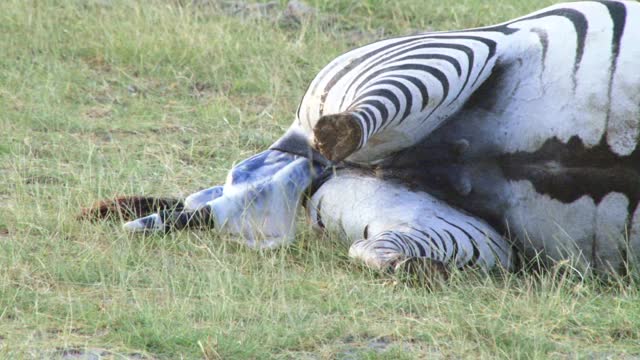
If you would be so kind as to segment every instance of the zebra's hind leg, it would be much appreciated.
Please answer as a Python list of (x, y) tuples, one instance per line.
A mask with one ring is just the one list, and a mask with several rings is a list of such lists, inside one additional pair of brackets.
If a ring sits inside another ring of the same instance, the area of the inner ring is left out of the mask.
[(377, 178), (355, 169), (348, 169), (339, 172), (320, 187), (307, 205), (311, 221), (326, 230), (356, 241), (352, 243), (349, 252), (350, 257), (362, 262), (371, 268), (384, 271), (423, 269), (441, 272), (446, 266), (459, 268), (472, 267), (484, 270), (490, 270), (497, 267), (508, 269), (512, 267), (512, 250), (508, 242), (484, 221), (454, 208), (424, 192), (413, 190), (397, 182)]

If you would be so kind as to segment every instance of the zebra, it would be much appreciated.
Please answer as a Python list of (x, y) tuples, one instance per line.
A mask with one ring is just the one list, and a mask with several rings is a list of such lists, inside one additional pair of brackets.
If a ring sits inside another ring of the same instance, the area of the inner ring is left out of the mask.
[(583, 269), (625, 274), (640, 253), (640, 152), (637, 148), (640, 124), (640, 2), (603, 0), (557, 4), (501, 24), (458, 31), (428, 32), (377, 41), (342, 54), (321, 69), (304, 94), (291, 127), (269, 149), (232, 167), (224, 185), (206, 189), (186, 197), (183, 209), (162, 211), (125, 223), (124, 228), (131, 231), (159, 231), (196, 226), (215, 227), (252, 248), (272, 248), (288, 244), (295, 240), (295, 214), (302, 204), (315, 227), (337, 233), (352, 243), (348, 255), (377, 270), (399, 269), (409, 261), (424, 259), (440, 266), (513, 269), (515, 254), (552, 261), (574, 258)]

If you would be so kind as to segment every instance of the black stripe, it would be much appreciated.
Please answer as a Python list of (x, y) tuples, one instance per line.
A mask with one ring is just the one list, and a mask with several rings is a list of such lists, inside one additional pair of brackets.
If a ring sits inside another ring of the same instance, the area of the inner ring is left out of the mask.
[(546, 67), (546, 58), (548, 50), (549, 43), (548, 40), (548, 36), (547, 32), (543, 29), (539, 28), (532, 28), (531, 31), (537, 35), (542, 48), (541, 61), (541, 66), (542, 70), (540, 75), (542, 78), (542, 76), (545, 71)]
[(431, 228), (429, 228), (438, 238), (439, 239), (442, 246), (441, 247), (437, 247), (442, 251), (442, 262), (443, 260), (443, 263), (446, 258), (448, 249), (446, 245), (446, 243), (443, 238), (438, 232)]
[[(373, 86), (382, 85), (388, 85), (393, 86), (398, 89), (403, 93), (406, 102), (405, 106), (405, 110), (399, 122), (400, 123), (406, 119), (410, 113), (413, 105), (413, 97), (411, 92), (405, 84), (399, 81), (392, 79), (384, 79), (371, 85)], [(398, 106), (397, 111), (400, 110)]]
[(433, 38), (441, 38), (452, 39), (456, 40), (457, 39), (461, 39), (477, 41), (482, 43), (487, 47), (489, 51), (484, 63), (482, 67), (478, 73), (476, 78), (470, 87), (474, 87), (480, 77), (481, 76), (490, 60), (493, 58), (496, 53), (496, 47), (497, 45), (495, 41), (490, 39), (477, 36), (463, 35), (455, 35), (453, 36), (433, 36)]
[(429, 38), (441, 39), (458, 40), (470, 40), (480, 42), (484, 44), (489, 50), (487, 58), (490, 58), (494, 56), (496, 52), (496, 42), (491, 39), (483, 37), (470, 35), (434, 35)]
[(462, 232), (470, 239), (472, 238), (470, 234), (465, 230), (459, 226), (455, 224), (450, 222), (443, 218), (439, 216), (436, 216), (436, 218), (444, 222), (453, 227), (458, 229)]
[[(432, 248), (436, 248), (439, 250), (440, 250), (437, 246), (434, 239), (428, 234), (424, 231), (418, 229), (414, 227), (411, 227), (412, 230), (417, 232), (424, 236), (431, 244), (432, 246)], [(432, 258), (433, 256), (433, 251), (430, 251), (431, 255)]]
[(574, 61), (574, 66), (572, 79), (574, 92), (577, 85), (577, 80), (576, 75), (579, 69), (583, 57), (588, 26), (588, 21), (583, 13), (577, 10), (566, 8), (559, 9), (554, 9), (538, 14), (515, 20), (513, 23), (529, 20), (533, 20), (551, 16), (559, 16), (568, 19), (572, 24), (576, 32), (577, 41), (576, 44), (576, 55)]
[[(389, 116), (388, 111), (386, 107), (383, 102), (374, 99), (370, 99), (363, 102), (359, 105), (368, 105), (373, 107), (379, 111), (381, 115), (381, 122), (384, 122)], [(373, 129), (378, 128), (382, 126), (384, 124), (377, 124), (377, 122), (375, 122), (375, 117), (374, 119), (374, 124)]]
[(444, 101), (448, 95), (449, 91), (449, 84), (448, 80), (446, 76), (442, 71), (435, 67), (426, 65), (418, 64), (405, 64), (401, 65), (391, 66), (387, 68), (376, 71), (371, 74), (356, 88), (356, 92), (359, 92), (360, 90), (367, 82), (383, 73), (389, 73), (397, 70), (404, 71), (415, 70), (425, 72), (436, 78), (441, 84), (443, 88), (443, 94), (442, 98), (434, 110), (438, 108)]
[[(631, 154), (624, 156), (614, 153), (607, 143), (606, 136), (602, 137), (596, 146), (586, 146), (578, 135), (573, 135), (568, 141), (560, 140), (554, 137), (546, 141), (539, 149), (532, 153), (519, 152), (500, 158), (499, 165), (504, 175), (507, 180), (526, 180), (531, 183), (537, 193), (548, 196), (565, 204), (571, 203), (584, 196), (590, 197), (597, 206), (608, 193), (616, 192), (624, 194), (629, 201), (628, 213), (633, 215), (633, 210), (637, 207), (640, 201), (640, 147), (636, 147)], [(552, 159), (558, 166), (554, 166), (553, 170), (535, 164), (543, 164)]]
[(452, 255), (451, 259), (455, 264), (457, 267), (457, 258), (456, 260), (459, 251), (457, 242), (456, 242), (455, 238), (448, 230), (444, 229), (443, 230), (450, 238), (452, 242), (453, 249), (452, 251)]
[(408, 251), (407, 247), (406, 249), (406, 244), (402, 244), (402, 243), (401, 239), (397, 238), (395, 233), (390, 231), (386, 231), (382, 233), (379, 235), (385, 238), (379, 239), (374, 240), (377, 241), (386, 241), (396, 246), (396, 250), (400, 250), (401, 252), (406, 254)]
[(393, 234), (396, 238), (398, 243), (403, 245), (403, 254), (407, 255), (408, 256), (414, 257), (418, 254), (415, 253), (415, 249), (411, 244), (407, 243), (405, 238), (401, 235), (395, 232), (393, 232)]
[[(333, 86), (349, 72), (359, 65), (363, 62), (380, 53), (399, 46), (415, 41), (420, 41), (425, 37), (423, 36), (419, 37), (416, 37), (403, 40), (400, 40), (376, 49), (372, 51), (368, 52), (357, 58), (352, 59), (349, 63), (333, 76), (327, 83), (324, 88), (320, 99), (320, 103), (324, 103), (328, 93)], [(320, 116), (324, 115), (322, 109), (320, 112)], [(340, 63), (335, 65), (341, 65)]]
[(468, 62), (468, 69), (465, 81), (463, 87), (467, 84), (473, 65), (474, 57), (473, 50), (467, 46), (459, 44), (454, 44), (435, 42), (429, 43), (421, 43), (417, 45), (412, 45), (406, 48), (396, 52), (371, 64), (357, 75), (349, 85), (345, 91), (339, 107), (342, 108), (347, 95), (354, 84), (358, 83), (358, 80), (372, 69), (379, 65), (390, 61), (394, 61), (397, 56), (414, 51), (426, 49), (451, 49), (463, 52), (466, 54)]
[[(469, 47), (465, 45), (460, 44), (440, 43), (428, 43), (415, 47), (420, 49), (424, 48), (451, 49), (463, 52), (467, 58), (467, 71), (464, 82), (456, 96), (450, 103), (452, 103), (458, 99), (462, 92), (466, 87), (470, 78), (472, 71), (474, 63), (475, 57), (473, 50)], [(461, 74), (459, 68), (460, 66), (456, 59), (458, 66), (456, 67), (459, 77)], [(452, 63), (455, 67), (456, 65)]]
[[(398, 247), (391, 247), (384, 245), (380, 245), (377, 240), (374, 240), (374, 242), (372, 246), (376, 249), (387, 250), (394, 252), (398, 252)], [(387, 241), (387, 239), (383, 239), (379, 242), (386, 241)]]
[(360, 104), (361, 106), (355, 110), (358, 111), (363, 111), (367, 113), (370, 117), (371, 123), (369, 129), (367, 129), (367, 136), (371, 136), (372, 134), (376, 129), (376, 121), (377, 117), (376, 116), (373, 108), (375, 108), (373, 105), (369, 104)]
[(505, 35), (510, 35), (520, 30), (518, 29), (513, 29), (508, 27), (511, 23), (496, 25), (492, 25), (481, 27), (462, 30), (456, 30), (441, 32), (444, 33), (459, 33), (480, 32), (497, 32), (501, 33)]
[(368, 134), (371, 127), (372, 119), (367, 111), (366, 112), (364, 108), (358, 110), (357, 113), (358, 114), (362, 117), (365, 123), (364, 126), (363, 132), (364, 132)]
[(422, 99), (421, 109), (424, 109), (428, 104), (429, 98), (429, 94), (428, 89), (424, 83), (418, 79), (412, 76), (398, 74), (398, 75), (394, 74), (393, 77), (398, 79), (402, 79), (406, 80), (410, 82), (419, 89), (420, 93), (421, 93)]
[(427, 254), (426, 249), (422, 243), (411, 237), (406, 234), (402, 234), (402, 236), (405, 241), (405, 242), (413, 244), (417, 248), (418, 248), (420, 258), (421, 257), (426, 257)]
[(615, 66), (619, 53), (621, 40), (624, 30), (626, 22), (626, 8), (624, 4), (619, 2), (607, 1), (600, 2), (606, 6), (610, 14), (613, 25), (612, 50), (614, 55), (612, 58), (612, 66)]
[[(432, 49), (450, 49), (460, 51), (464, 53), (467, 57), (468, 67), (468, 72), (470, 74), (474, 59), (473, 49), (465, 45), (461, 44), (457, 44), (437, 42), (432, 42), (428, 43), (423, 43), (406, 49), (402, 51), (396, 53), (391, 57), (382, 60), (387, 60), (387, 62), (393, 60), (398, 56), (415, 50)], [(459, 62), (456, 59), (457, 66), (452, 63), (457, 69), (460, 68)], [(458, 71), (458, 72), (460, 76), (460, 71)]]
[[(441, 261), (445, 258), (446, 254), (441, 246), (442, 246), (442, 242), (441, 241), (439, 245), (434, 236), (429, 236), (430, 242), (431, 240), (433, 247), (438, 250), (436, 252), (432, 251), (432, 257), (436, 260)], [(434, 257), (434, 254), (438, 255), (436, 256), (438, 257)], [(433, 229), (428, 229), (431, 230), (433, 233)]]
[[(381, 97), (386, 99), (390, 101), (394, 105), (396, 112), (399, 112), (401, 105), (400, 100), (394, 92), (388, 89), (384, 88), (380, 88), (378, 89), (374, 89), (370, 91), (364, 93), (354, 100), (355, 105), (359, 103), (364, 99), (371, 97)], [(369, 100), (361, 102), (366, 104)]]
[[(299, 102), (299, 103), (298, 107), (296, 111), (296, 118), (298, 122), (298, 125), (301, 125), (300, 112), (302, 104), (302, 100), (304, 99), (304, 94)], [(305, 93), (306, 95), (306, 92)]]
[(612, 86), (617, 66), (617, 60), (619, 56), (621, 40), (623, 34), (626, 21), (626, 8), (624, 4), (616, 2), (605, 1), (607, 2), (600, 2), (607, 7), (613, 26), (613, 30), (611, 48), (612, 53), (610, 59), (611, 62), (610, 67), (609, 77), (607, 93), (608, 99), (608, 110), (607, 112), (605, 129), (607, 130), (611, 114), (611, 100)]
[(476, 242), (472, 236), (466, 230), (459, 226), (444, 219), (444, 218), (437, 216), (438, 219), (461, 231), (465, 236), (467, 236), (472, 247), (473, 251), (472, 263), (476, 264), (475, 263), (479, 257), (480, 253)]
[[(462, 71), (460, 63), (454, 58), (450, 56), (438, 54), (417, 54), (395, 59), (394, 58), (393, 62), (397, 62), (414, 59), (421, 59), (426, 60), (430, 59), (443, 60), (448, 62), (454, 66), (459, 77), (462, 75), (461, 72)], [(468, 71), (465, 81), (459, 90), (455, 98), (448, 103), (450, 104), (456, 101), (461, 94), (465, 88), (470, 74), (470, 70)], [(472, 64), (470, 64), (470, 69)]]
[(456, 70), (458, 76), (461, 76), (462, 69), (459, 61), (451, 56), (440, 54), (414, 54), (398, 58), (394, 58), (386, 63), (396, 62), (400, 62), (402, 61), (415, 59), (428, 60), (434, 59), (435, 60), (442, 60), (447, 62), (451, 64)]
[(473, 255), (471, 260), (471, 264), (473, 265), (477, 265), (479, 257), (480, 257), (480, 251), (476, 243), (474, 242), (472, 242), (473, 250)]
[(374, 127), (375, 114), (374, 113), (369, 107), (363, 107), (359, 109), (359, 110), (366, 113), (369, 117), (370, 123), (368, 124), (369, 128), (367, 130), (367, 135), (370, 136), (372, 131), (373, 131)]
[[(499, 244), (495, 242), (495, 240), (483, 231), (471, 223), (469, 222), (465, 222), (469, 225), (475, 229), (479, 232), (485, 235), (486, 238), (498, 249), (504, 253), (507, 257), (509, 256), (509, 252), (500, 245)], [(493, 247), (489, 247), (491, 251), (493, 251)], [(493, 254), (497, 256), (498, 258), (497, 254)]]

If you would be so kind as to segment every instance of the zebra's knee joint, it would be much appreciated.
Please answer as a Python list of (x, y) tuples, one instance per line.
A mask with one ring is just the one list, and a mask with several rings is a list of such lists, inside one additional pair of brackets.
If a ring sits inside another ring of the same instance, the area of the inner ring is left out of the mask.
[(378, 270), (382, 270), (390, 268), (396, 263), (406, 257), (406, 254), (399, 248), (395, 248), (382, 243), (378, 240), (371, 240), (363, 239), (357, 241), (352, 244), (349, 250), (349, 257), (364, 262), (369, 267)]

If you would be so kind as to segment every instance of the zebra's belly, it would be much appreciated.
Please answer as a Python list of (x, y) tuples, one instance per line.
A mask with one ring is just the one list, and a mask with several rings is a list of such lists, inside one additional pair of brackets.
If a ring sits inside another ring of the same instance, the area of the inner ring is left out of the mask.
[(637, 205), (640, 200), (640, 151), (636, 150), (627, 156), (619, 156), (603, 143), (589, 148), (583, 145), (576, 136), (566, 143), (554, 139), (548, 140), (538, 151), (530, 152), (503, 153), (499, 155), (477, 156), (468, 150), (474, 145), (466, 140), (444, 144), (434, 144), (427, 141), (419, 147), (407, 151), (387, 160), (380, 171), (383, 176), (398, 178), (447, 202), (483, 219), (513, 239), (517, 247), (529, 258), (542, 253), (543, 258), (558, 261), (574, 257), (583, 268), (589, 267), (608, 272), (620, 272), (625, 270), (625, 262), (634, 262), (634, 256), (640, 256), (640, 212)]
[(618, 54), (616, 68), (604, 63), (612, 60), (595, 56), (585, 57), (574, 80), (569, 76), (554, 75), (551, 59), (543, 69), (535, 66), (535, 57), (523, 58), (515, 57), (496, 66), (492, 75), (456, 115), (427, 138), (402, 161), (396, 160), (404, 168), (414, 168), (424, 174), (414, 178), (450, 203), (481, 217), (511, 235), (526, 254), (533, 255), (540, 251), (553, 260), (565, 259), (569, 256), (576, 258), (583, 264), (603, 270), (622, 270), (624, 261), (640, 256), (640, 213), (637, 209), (640, 198), (640, 153), (638, 149), (640, 122), (640, 72), (637, 71), (639, 47), (623, 46)]
[(638, 197), (636, 189), (640, 188), (640, 177), (635, 169), (617, 165), (602, 168), (586, 167), (570, 167), (554, 160), (531, 163), (508, 164), (503, 160), (463, 166), (471, 188), (467, 196), (458, 192), (456, 199), (451, 202), (473, 213), (491, 220), (514, 239), (518, 247), (530, 258), (540, 253), (544, 256), (557, 261), (572, 257), (585, 267), (589, 265), (603, 271), (622, 271), (629, 255), (640, 254), (638, 229), (640, 222), (637, 212)]

